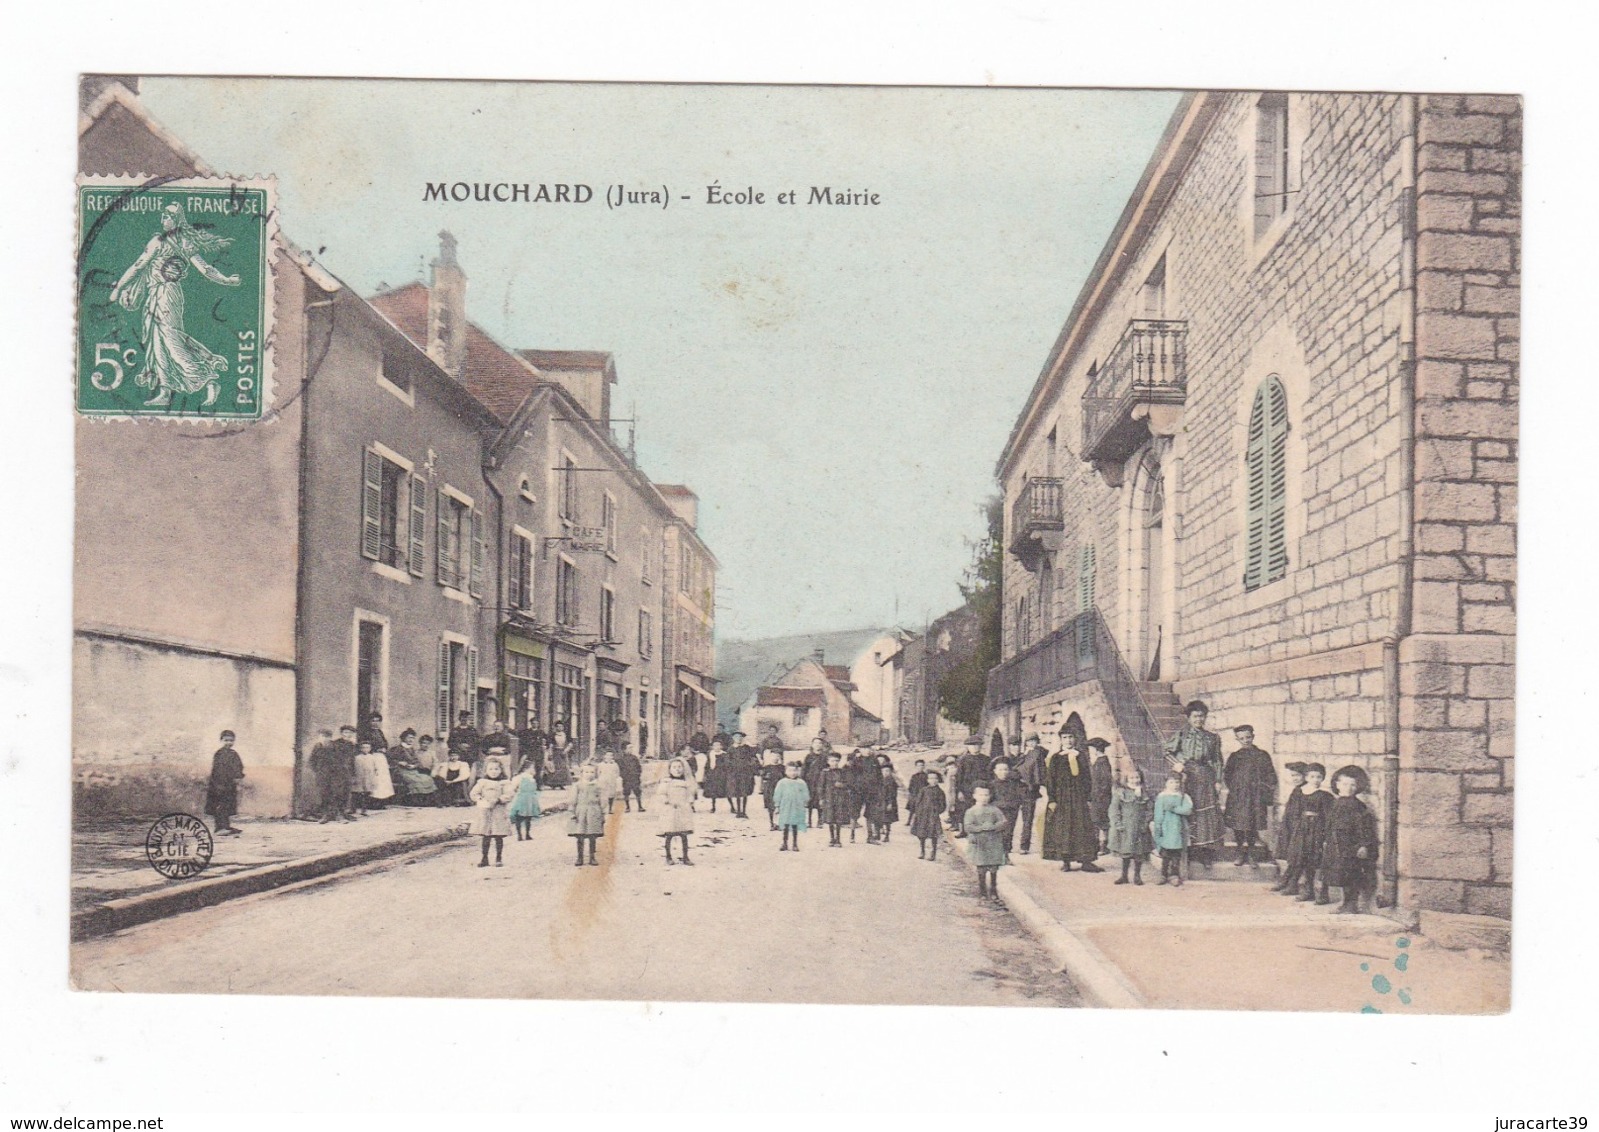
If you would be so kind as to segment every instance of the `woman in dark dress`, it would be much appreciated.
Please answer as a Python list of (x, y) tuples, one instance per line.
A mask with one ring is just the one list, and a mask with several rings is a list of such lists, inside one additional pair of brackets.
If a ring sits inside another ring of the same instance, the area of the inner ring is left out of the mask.
[(726, 748), (720, 736), (712, 740), (709, 750), (705, 757), (705, 762), (701, 784), (701, 795), (711, 801), (711, 812), (715, 814), (717, 807), (717, 799), (728, 798), (728, 769)]
[(1102, 872), (1095, 862), (1099, 848), (1099, 836), (1092, 817), (1092, 773), (1087, 757), (1076, 749), (1077, 737), (1064, 727), (1061, 732), (1062, 749), (1050, 755), (1045, 770), (1044, 786), (1048, 799), (1043, 827), (1042, 855), (1045, 860), (1062, 862), (1062, 871), (1070, 872), (1073, 863), (1079, 863), (1083, 872)]

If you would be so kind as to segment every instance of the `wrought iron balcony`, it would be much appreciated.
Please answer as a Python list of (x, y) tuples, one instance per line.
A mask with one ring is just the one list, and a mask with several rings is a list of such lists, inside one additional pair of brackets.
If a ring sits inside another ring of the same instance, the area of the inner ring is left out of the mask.
[(1030, 572), (1035, 569), (1042, 552), (1058, 550), (1064, 527), (1062, 492), (1062, 479), (1055, 477), (1031, 478), (1023, 485), (1012, 504), (1010, 550)]
[(1083, 459), (1094, 463), (1103, 472), (1124, 460), (1166, 423), (1152, 417), (1152, 410), (1160, 406), (1182, 408), (1186, 399), (1186, 320), (1132, 319), (1120, 340), (1083, 395)]

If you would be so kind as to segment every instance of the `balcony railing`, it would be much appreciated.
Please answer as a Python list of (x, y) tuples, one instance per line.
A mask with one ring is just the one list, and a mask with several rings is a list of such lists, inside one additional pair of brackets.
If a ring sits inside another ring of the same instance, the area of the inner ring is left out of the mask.
[(1163, 737), (1102, 616), (1096, 608), (1080, 614), (1039, 641), (989, 671), (986, 692), (986, 714), (991, 716), (1020, 703), (1092, 681), (1097, 681), (1129, 755), (1145, 776), (1145, 782), (1163, 782), (1168, 765), (1162, 746)]
[(1062, 479), (1054, 477), (1031, 478), (1023, 485), (1012, 504), (1010, 549), (1030, 570), (1034, 568), (1033, 561), (1042, 549), (1058, 549), (1059, 535), (1064, 529)]
[(1183, 405), (1186, 399), (1186, 320), (1176, 320), (1133, 319), (1114, 350), (1090, 383), (1083, 397), (1083, 458), (1101, 465), (1125, 459), (1150, 436), (1147, 410), (1140, 407), (1155, 405)]

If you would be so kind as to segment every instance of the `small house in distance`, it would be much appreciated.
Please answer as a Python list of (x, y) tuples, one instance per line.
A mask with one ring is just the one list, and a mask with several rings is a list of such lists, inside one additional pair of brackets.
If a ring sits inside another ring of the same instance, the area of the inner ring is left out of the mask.
[(856, 690), (846, 666), (825, 664), (825, 654), (819, 651), (787, 668), (774, 682), (759, 686), (740, 712), (740, 728), (751, 737), (765, 736), (774, 723), (786, 749), (797, 750), (807, 747), (824, 729), (835, 747), (880, 741), (882, 728), (881, 718), (856, 702), (852, 694)]

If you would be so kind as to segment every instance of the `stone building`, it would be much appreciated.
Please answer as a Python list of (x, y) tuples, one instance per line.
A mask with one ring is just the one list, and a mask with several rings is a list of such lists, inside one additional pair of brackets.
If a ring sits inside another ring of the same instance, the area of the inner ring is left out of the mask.
[(1402, 910), (1510, 914), (1513, 749), (1521, 107), (1514, 97), (1235, 93), (1195, 93), (1182, 101), (1068, 318), (1016, 423), (997, 467), (1006, 495), (1003, 661), (990, 675), (986, 726), (994, 730), (1048, 725), (1074, 713), (1152, 770), (1187, 698), (1208, 700), (1217, 730), (1247, 721), (1273, 756), (1368, 767), (1382, 830), (1382, 890)]
[[(406, 725), (440, 734), (467, 710), (481, 728), (494, 713), (520, 727), (537, 710), (544, 725), (565, 718), (586, 746), (603, 723), (653, 754), (682, 673), (713, 673), (714, 558), (693, 529), (693, 519), (650, 482), (610, 430), (611, 357), (590, 351), (509, 351), (466, 318), (466, 276), (445, 233), (431, 279), (364, 300), (279, 236), (274, 251), (273, 407), (259, 423), (77, 420), (74, 731), (75, 816), (149, 815), (198, 807), (219, 731), (234, 729), (247, 766), (240, 807), (246, 816), (284, 816), (315, 803), (303, 764), (317, 733), (380, 712), (391, 741)], [(80, 170), (88, 175), (212, 176), (203, 162), (147, 115), (129, 82), (89, 80), (80, 121)], [(683, 605), (666, 557), (669, 530), (693, 573), (686, 600), (698, 619), (678, 664), (667, 668), (668, 619)]]
[(739, 713), (739, 727), (751, 737), (764, 736), (771, 724), (778, 724), (780, 736), (788, 749), (802, 749), (824, 731), (835, 748), (882, 740), (883, 719), (854, 699), (856, 688), (848, 666), (826, 664), (825, 653), (818, 652), (789, 666), (770, 683), (758, 687)]
[(662, 704), (663, 752), (679, 750), (695, 733), (713, 734), (717, 726), (717, 698), (715, 624), (715, 580), (718, 563), (698, 533), (698, 496), (685, 485), (663, 484), (657, 486), (673, 515), (663, 530), (661, 614), (663, 699)]
[[(197, 810), (221, 729), (234, 729), (250, 767), (240, 795), (246, 813), (288, 813), (296, 758), (297, 592), (300, 565), (299, 493), (304, 405), (290, 395), (305, 380), (305, 305), (339, 289), (337, 282), (280, 238), (273, 254), (275, 341), (272, 359), (280, 407), (274, 419), (243, 427), (219, 421), (96, 420), (77, 416), (73, 638), (73, 747), (75, 816)], [(79, 169), (83, 174), (176, 177), (213, 175), (206, 163), (150, 117), (136, 97), (137, 81), (86, 77), (79, 129)]]
[(960, 742), (969, 734), (968, 726), (948, 720), (941, 711), (940, 687), (944, 676), (976, 651), (979, 628), (979, 615), (970, 606), (964, 605), (931, 622), (923, 634), (909, 635), (902, 648), (890, 661), (899, 671), (896, 680), (899, 690), (898, 725), (893, 736), (913, 743)]
[[(664, 726), (670, 726), (673, 688), (664, 640), (668, 614), (677, 607), (665, 569), (669, 534), (683, 526), (680, 514), (639, 468), (611, 431), (610, 392), (618, 377), (610, 354), (591, 351), (513, 350), (501, 345), (468, 318), (466, 277), (446, 232), (430, 285), (415, 283), (373, 297), (372, 304), (415, 345), (424, 348), (490, 415), (482, 440), (483, 528), (488, 645), (485, 695), (513, 728), (564, 724), (582, 748), (622, 735), (643, 754), (657, 754)], [(710, 587), (715, 563), (696, 537), (702, 585)], [(710, 669), (710, 630), (705, 628), (701, 666)], [(446, 671), (442, 645), (438, 660), (441, 705)]]

